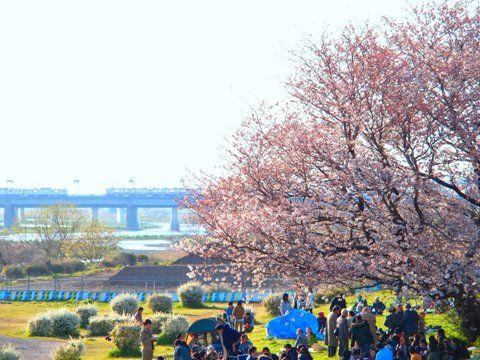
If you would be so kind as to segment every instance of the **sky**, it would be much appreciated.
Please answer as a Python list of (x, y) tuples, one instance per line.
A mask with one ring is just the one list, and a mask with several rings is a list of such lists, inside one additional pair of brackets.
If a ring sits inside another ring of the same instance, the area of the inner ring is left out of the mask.
[(286, 97), (282, 84), (294, 67), (288, 51), (298, 49), (306, 36), (317, 37), (325, 31), (334, 32), (347, 24), (379, 23), (383, 15), (402, 17), (408, 5), (423, 1), (381, 0), (248, 0), (236, 1), (222, 0), (130, 1), (116, 0), (50, 1), (27, 0), (23, 1), (0, 1), (0, 142), (2, 157), (0, 169), (0, 186), (68, 188), (72, 192), (98, 193), (109, 187), (127, 187), (131, 178), (135, 187), (175, 187), (181, 185), (181, 180), (200, 170), (217, 174), (229, 137), (240, 125), (243, 118), (262, 101), (273, 102)]

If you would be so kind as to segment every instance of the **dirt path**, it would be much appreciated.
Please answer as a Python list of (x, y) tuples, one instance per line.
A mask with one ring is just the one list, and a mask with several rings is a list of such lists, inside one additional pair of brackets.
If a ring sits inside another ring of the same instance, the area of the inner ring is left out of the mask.
[(23, 359), (49, 359), (51, 351), (63, 343), (60, 341), (48, 341), (33, 339), (26, 339), (0, 336), (0, 344), (6, 344), (10, 343), (18, 350), (22, 353)]

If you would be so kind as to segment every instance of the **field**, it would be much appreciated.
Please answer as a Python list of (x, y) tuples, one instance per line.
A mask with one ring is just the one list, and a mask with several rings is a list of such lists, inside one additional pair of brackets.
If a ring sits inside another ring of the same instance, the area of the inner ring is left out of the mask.
[[(33, 302), (25, 303), (17, 302), (7, 303), (0, 303), (0, 336), (11, 337), (25, 339), (31, 339), (35, 341), (58, 340), (58, 338), (36, 338), (28, 337), (26, 333), (26, 322), (37, 313), (56, 308), (66, 307), (73, 308), (79, 304), (72, 302), (54, 302), (50, 303), (40, 302)], [(262, 304), (248, 304), (246, 308), (253, 308), (255, 314), (256, 324), (254, 331), (248, 336), (257, 348), (268, 346), (273, 352), (278, 352), (287, 341), (283, 340), (265, 340), (264, 324), (271, 318), (265, 311)], [(84, 360), (98, 360), (109, 359), (107, 354), (113, 345), (102, 337), (87, 337), (87, 331), (82, 331), (81, 335), (85, 337), (86, 351)], [(174, 307), (174, 313), (186, 316), (190, 321), (222, 314), (226, 304), (210, 304), (198, 309), (183, 308), (178, 302)], [(427, 315), (427, 325), (442, 325), (450, 336), (459, 336), (454, 325), (447, 314), (440, 315)], [(156, 346), (155, 355), (162, 355), (172, 358), (173, 350), (172, 346)], [(110, 312), (108, 304), (97, 304), (100, 315)], [(313, 353), (315, 360), (326, 359), (326, 351), (322, 350), (318, 353)], [(370, 304), (375, 296), (386, 297), (386, 292), (367, 295)], [(322, 311), (328, 314), (328, 305), (323, 305), (315, 308), (315, 313)], [(383, 328), (384, 316), (378, 316), (377, 325)], [(354, 302), (354, 296), (346, 298), (349, 306)], [(152, 314), (145, 308), (144, 319)]]

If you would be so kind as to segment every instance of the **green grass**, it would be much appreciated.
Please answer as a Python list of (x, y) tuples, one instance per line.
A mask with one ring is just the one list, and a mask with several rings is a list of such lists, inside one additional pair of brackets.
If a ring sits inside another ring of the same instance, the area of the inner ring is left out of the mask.
[[(6, 302), (0, 303), (0, 334), (6, 336), (28, 338), (26, 331), (26, 322), (38, 313), (56, 308), (66, 307), (73, 308), (81, 303), (73, 302)], [(272, 339), (266, 340), (264, 326), (272, 317), (265, 312), (262, 304), (250, 304), (246, 307), (254, 309), (256, 324), (254, 330), (248, 336), (257, 348), (267, 346), (274, 352), (280, 351), (284, 344), (289, 341)], [(104, 360), (108, 359), (113, 347), (112, 343), (107, 341), (102, 337), (88, 337), (87, 331), (82, 330), (80, 335), (85, 337), (86, 352), (84, 358), (86, 360)], [(226, 304), (209, 304), (200, 308), (193, 309), (184, 307), (178, 303), (174, 303), (173, 314), (182, 314), (191, 322), (201, 318), (214, 317), (222, 314)], [(435, 315), (428, 314), (426, 318), (427, 325), (441, 325), (446, 331), (448, 336), (460, 336), (455, 326), (447, 314)], [(172, 346), (157, 345), (154, 354), (172, 357), (173, 351)], [(366, 295), (368, 300), (371, 304), (375, 297), (386, 298), (390, 294), (383, 292)], [(322, 360), (327, 359), (326, 350), (322, 350), (312, 354), (315, 360)], [(108, 304), (98, 303), (99, 315), (110, 313)], [(318, 306), (315, 310), (315, 315), (320, 311), (328, 312), (328, 304)], [(383, 327), (385, 316), (377, 316), (377, 326)], [(346, 299), (349, 306), (354, 302), (354, 296), (350, 296)], [(152, 314), (146, 306), (144, 318), (148, 318)], [(121, 359), (135, 359), (129, 357)], [(35, 338), (41, 340), (46, 338)]]

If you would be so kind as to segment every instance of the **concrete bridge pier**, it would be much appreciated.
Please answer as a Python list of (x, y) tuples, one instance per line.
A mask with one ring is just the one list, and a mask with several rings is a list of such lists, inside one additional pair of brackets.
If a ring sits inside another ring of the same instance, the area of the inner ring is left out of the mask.
[(21, 223), (25, 220), (25, 208), (18, 208), (17, 211), (17, 220), (20, 224)]
[(179, 231), (180, 229), (179, 220), (178, 207), (172, 207), (171, 210), (170, 229), (174, 231)]
[(116, 208), (116, 223), (120, 225), (125, 217), (125, 209), (123, 208)]
[(97, 207), (93, 207), (91, 208), (92, 214), (91, 221), (94, 222), (98, 222), (99, 218), (99, 208)]
[(140, 229), (138, 213), (138, 207), (131, 205), (127, 207), (127, 221), (126, 228), (129, 230), (138, 230)]
[(16, 208), (12, 205), (8, 205), (4, 207), (4, 227), (8, 228), (6, 229), (10, 229), (14, 226), (16, 218)]

